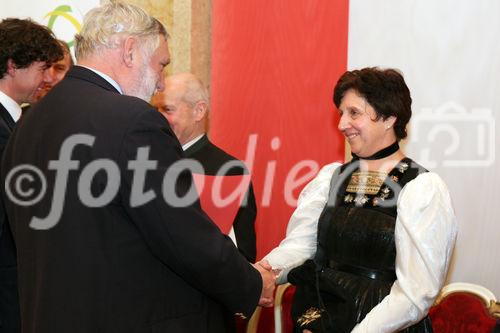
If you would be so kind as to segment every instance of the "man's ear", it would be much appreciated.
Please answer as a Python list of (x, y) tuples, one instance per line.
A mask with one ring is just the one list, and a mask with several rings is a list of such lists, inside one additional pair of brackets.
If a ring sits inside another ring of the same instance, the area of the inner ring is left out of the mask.
[(134, 63), (134, 58), (138, 49), (138, 43), (135, 37), (128, 36), (125, 40), (123, 44), (122, 53), (122, 60), (127, 67), (132, 67)]
[(198, 101), (195, 105), (193, 111), (194, 109), (194, 116), (196, 121), (200, 121), (204, 119), (206, 117), (208, 110), (208, 106), (206, 102), (204, 101)]
[(14, 77), (16, 75), (17, 67), (12, 59), (8, 59), (7, 62), (7, 71), (6, 71), (9, 76)]

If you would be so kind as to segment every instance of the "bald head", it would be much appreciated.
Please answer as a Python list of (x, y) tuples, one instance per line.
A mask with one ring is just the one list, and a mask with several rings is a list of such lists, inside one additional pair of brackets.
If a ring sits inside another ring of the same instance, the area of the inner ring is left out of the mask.
[(152, 100), (152, 104), (165, 116), (177, 137), (182, 145), (187, 143), (200, 135), (205, 133), (208, 117), (208, 92), (202, 82), (194, 75), (190, 73), (181, 73), (166, 77), (164, 81), (164, 90), (155, 94)]

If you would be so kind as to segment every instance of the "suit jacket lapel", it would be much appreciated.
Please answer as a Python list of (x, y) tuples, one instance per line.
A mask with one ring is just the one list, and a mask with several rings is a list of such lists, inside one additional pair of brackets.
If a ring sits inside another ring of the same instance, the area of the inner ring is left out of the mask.
[(187, 157), (189, 157), (191, 156), (209, 144), (209, 142), (208, 138), (206, 134), (204, 134), (202, 138), (201, 138), (191, 146), (184, 151), (184, 155)]
[(0, 116), (4, 121), (11, 131), (12, 131), (15, 125), (15, 122), (10, 114), (4, 106), (0, 103)]

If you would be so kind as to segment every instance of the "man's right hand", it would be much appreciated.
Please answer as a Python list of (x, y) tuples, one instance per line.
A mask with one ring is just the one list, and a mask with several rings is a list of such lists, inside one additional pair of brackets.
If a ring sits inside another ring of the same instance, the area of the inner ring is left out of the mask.
[(265, 260), (252, 265), (259, 271), (261, 275), (263, 283), (263, 286), (260, 300), (259, 301), (259, 305), (265, 307), (272, 307), (274, 299), (273, 298), (274, 290), (275, 288), (276, 276), (268, 262)]

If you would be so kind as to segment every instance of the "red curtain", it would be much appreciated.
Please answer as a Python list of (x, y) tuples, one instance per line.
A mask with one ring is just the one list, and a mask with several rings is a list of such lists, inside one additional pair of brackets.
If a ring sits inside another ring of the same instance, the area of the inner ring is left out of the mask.
[(344, 159), (344, 140), (337, 128), (338, 116), (332, 101), (332, 93), (335, 82), (347, 67), (348, 0), (320, 0), (314, 1), (292, 0), (212, 0), (211, 126), (210, 135), (215, 143), (230, 153), (246, 162), (251, 171), (258, 206), (257, 231), (258, 260), (279, 243), (284, 236), (288, 220), (295, 207), (295, 200), (303, 187), (318, 171), (317, 166)]

